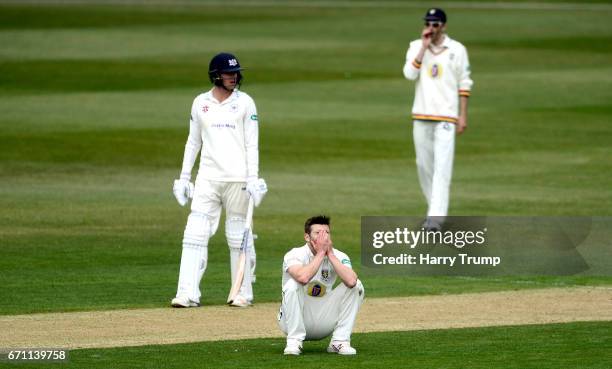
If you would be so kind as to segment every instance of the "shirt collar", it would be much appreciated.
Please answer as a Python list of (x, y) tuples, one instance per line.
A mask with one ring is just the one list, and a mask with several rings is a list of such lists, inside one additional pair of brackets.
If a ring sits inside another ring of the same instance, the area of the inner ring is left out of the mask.
[(307, 242), (304, 246), (307, 251), (309, 257), (313, 257), (315, 256), (312, 252), (312, 251), (309, 246)]
[(452, 39), (446, 34), (444, 34), (444, 37), (443, 42), (441, 46), (447, 48), (449, 48), (452, 41)]
[(214, 88), (214, 87), (204, 94), (204, 98), (209, 101), (216, 104), (219, 104), (223, 105), (238, 99), (239, 95), (239, 90), (235, 89), (234, 90), (230, 96), (221, 103), (214, 97), (212, 92)]

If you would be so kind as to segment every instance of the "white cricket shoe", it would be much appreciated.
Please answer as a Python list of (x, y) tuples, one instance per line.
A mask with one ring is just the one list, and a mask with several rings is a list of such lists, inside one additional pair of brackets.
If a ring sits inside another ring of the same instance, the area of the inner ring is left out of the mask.
[(336, 353), (342, 355), (355, 355), (357, 350), (350, 346), (350, 342), (346, 341), (334, 341), (330, 343), (330, 344), (327, 348), (327, 352), (330, 353)]
[(442, 230), (442, 226), (444, 222), (444, 217), (436, 216), (428, 216), (421, 226), (425, 231), (430, 232), (439, 232)]
[(228, 304), (232, 307), (248, 307), (252, 305), (252, 303), (242, 296), (240, 295), (238, 295)]
[(291, 340), (293, 341), (288, 341), (286, 346), (284, 350), (284, 355), (300, 355), (302, 350), (302, 346), (301, 342)]
[(179, 308), (199, 307), (200, 305), (199, 303), (191, 301), (189, 298), (185, 297), (176, 297), (172, 299), (171, 304), (172, 307)]

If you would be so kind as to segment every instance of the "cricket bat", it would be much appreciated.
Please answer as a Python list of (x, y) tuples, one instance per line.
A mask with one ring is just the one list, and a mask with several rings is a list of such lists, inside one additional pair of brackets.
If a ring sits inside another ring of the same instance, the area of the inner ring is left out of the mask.
[(249, 236), (251, 232), (254, 203), (252, 197), (249, 197), (249, 201), (247, 211), (245, 223), (245, 228), (243, 234), (238, 264), (238, 268), (236, 272), (236, 276), (228, 297), (227, 303), (231, 304), (238, 293), (242, 285), (244, 277), (246, 266), (246, 261), (248, 249), (249, 240)]

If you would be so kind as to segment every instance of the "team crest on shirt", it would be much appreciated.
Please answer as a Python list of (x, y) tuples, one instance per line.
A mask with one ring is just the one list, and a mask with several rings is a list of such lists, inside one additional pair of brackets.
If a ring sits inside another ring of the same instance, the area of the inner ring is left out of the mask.
[(329, 270), (327, 269), (322, 269), (321, 276), (325, 281), (328, 281), (329, 279)]
[(230, 111), (233, 113), (236, 113), (238, 110), (238, 105), (234, 104), (233, 103), (230, 107)]
[(435, 63), (431, 65), (429, 69), (429, 73), (430, 77), (435, 78), (433, 79), (441, 77), (442, 73), (442, 68), (440, 64), (436, 63)]
[(202, 111), (205, 113), (207, 113), (209, 109), (209, 106), (208, 105), (204, 105), (202, 108)]

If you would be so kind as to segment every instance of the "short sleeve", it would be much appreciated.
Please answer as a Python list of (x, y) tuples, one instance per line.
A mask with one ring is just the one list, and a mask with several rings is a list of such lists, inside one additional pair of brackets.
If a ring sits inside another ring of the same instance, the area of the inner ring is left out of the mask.
[(345, 253), (335, 250), (334, 251), (334, 252), (337, 258), (340, 260), (341, 264), (342, 264), (352, 269), (352, 264), (350, 258)]
[(287, 272), (288, 268), (295, 265), (303, 265), (303, 262), (296, 251), (296, 249), (294, 249), (290, 251), (284, 256), (283, 265), (283, 272)]

